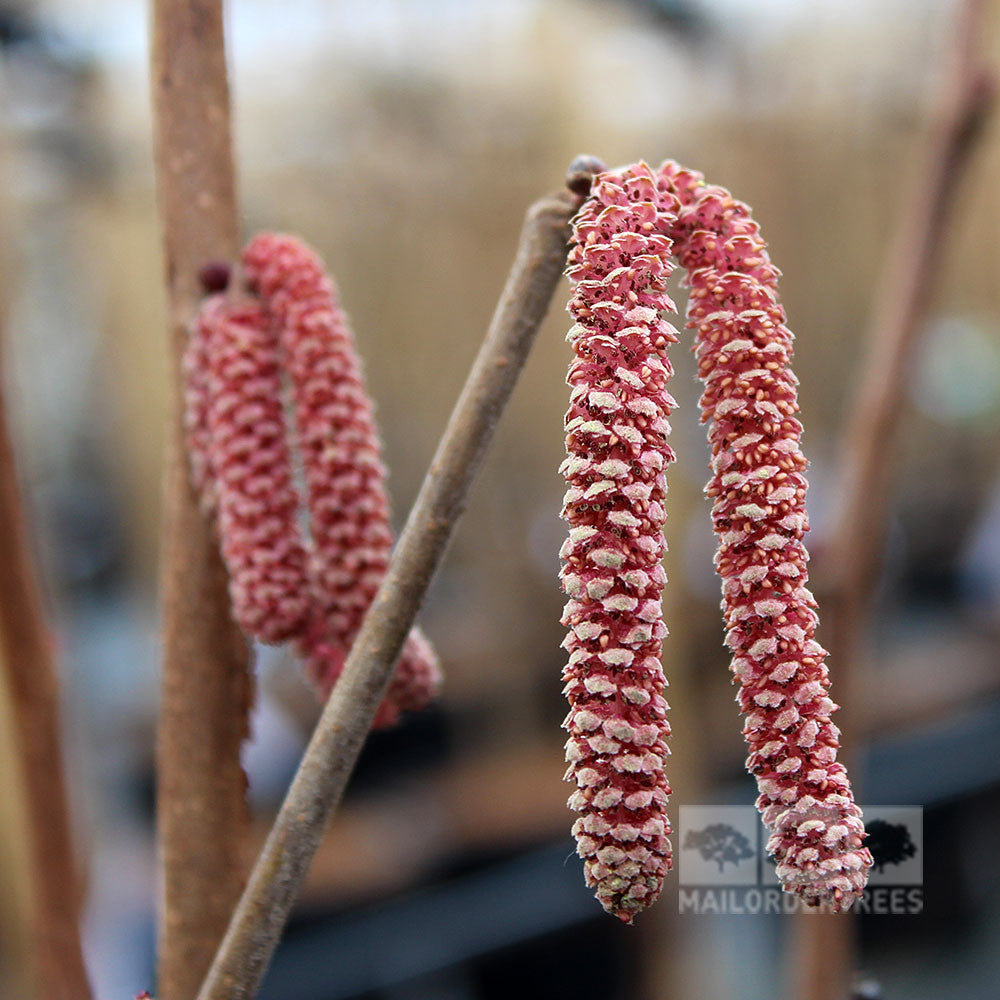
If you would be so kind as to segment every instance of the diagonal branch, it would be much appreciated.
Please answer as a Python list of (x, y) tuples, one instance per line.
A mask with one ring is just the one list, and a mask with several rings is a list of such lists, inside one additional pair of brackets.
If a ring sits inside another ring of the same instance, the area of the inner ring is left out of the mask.
[[(525, 362), (564, 265), (570, 218), (580, 200), (563, 192), (540, 200), (528, 211), (517, 255), (485, 340), (450, 419), (377, 594), (349, 656), (343, 674), (327, 704), (200, 993), (199, 1000), (247, 1000), (255, 996), (328, 821), (338, 805), (388, 681), (396, 659), (441, 558), (499, 418)], [(581, 186), (578, 176), (570, 174), (575, 187)]]
[(61, 745), (59, 717), (59, 685), (52, 643), (43, 608), (43, 600), (32, 559), (4, 406), (4, 393), (0, 387), (0, 668), (9, 693), (14, 725), (14, 742), (20, 765), (27, 830), (32, 916), (33, 969), (38, 997), (47, 1000), (87, 1000), (91, 995), (80, 940), (82, 886), (74, 852)]
[(184, 442), (181, 361), (189, 324), (202, 295), (197, 272), (205, 260), (234, 260), (239, 245), (224, 38), (222, 0), (153, 0), (152, 78), (156, 171), (163, 235), (171, 335), (172, 410), (166, 461), (163, 549), (163, 685), (158, 737), (158, 821), (164, 871), (164, 909), (160, 943), (159, 994), (162, 1000), (190, 1000), (205, 973), (243, 884), (245, 839), (249, 819), (239, 755), (251, 699), (247, 646), (230, 616), (225, 575), (209, 525), (201, 514), (188, 475)]

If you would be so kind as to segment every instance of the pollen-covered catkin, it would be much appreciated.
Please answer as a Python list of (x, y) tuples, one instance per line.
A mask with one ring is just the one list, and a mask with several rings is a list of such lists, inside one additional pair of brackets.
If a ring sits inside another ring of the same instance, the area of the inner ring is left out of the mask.
[(659, 170), (661, 185), (681, 202), (676, 224), (670, 232), (690, 290), (687, 326), (694, 330), (699, 375), (703, 381), (702, 419), (708, 422), (713, 474), (705, 490), (713, 500), (713, 521), (719, 544), (715, 565), (722, 579), (722, 605), (749, 751), (747, 767), (757, 778), (762, 818), (771, 835), (767, 845), (785, 890), (800, 894), (807, 903), (846, 910), (862, 893), (873, 858), (863, 844), (865, 831), (844, 767), (837, 759), (839, 732), (833, 721), (825, 650), (814, 639), (818, 618), (815, 599), (806, 587), (808, 555), (802, 540), (807, 530), (805, 460), (800, 448), (802, 426), (798, 419), (797, 380), (791, 368), (792, 339), (778, 295), (777, 274), (749, 209), (722, 188), (705, 184), (702, 176), (668, 161)]
[(567, 273), (574, 291), (568, 308), (575, 322), (568, 337), (575, 353), (567, 377), (572, 398), (565, 422), (567, 457), (561, 468), (567, 484), (563, 515), (571, 527), (562, 552), (561, 582), (569, 598), (562, 621), (570, 629), (564, 645), (570, 656), (563, 676), (571, 710), (566, 718), (568, 777), (577, 787), (568, 804), (580, 814), (573, 828), (587, 881), (606, 910), (626, 922), (656, 899), (671, 863), (670, 826), (665, 812), (670, 789), (663, 771), (669, 730), (660, 656), (666, 630), (661, 613), (666, 485), (665, 467), (674, 457), (667, 443), (669, 413), (676, 404), (665, 387), (672, 373), (665, 349), (678, 339), (674, 328), (660, 317), (661, 311), (674, 308), (664, 289), (672, 268), (670, 230), (677, 204), (674, 196), (658, 189), (656, 178), (645, 164), (599, 175), (574, 221)]
[[(243, 266), (248, 281), (259, 295), (279, 333), (294, 404), (294, 432), (306, 479), (311, 538), (310, 578), (315, 611), (301, 645), (311, 677), (325, 693), (332, 689), (386, 569), (392, 544), (381, 446), (353, 337), (331, 281), (317, 255), (296, 237), (266, 233), (256, 236), (243, 251)], [(433, 697), (441, 680), (438, 659), (427, 641), (416, 628), (409, 635), (375, 724), (390, 724), (401, 710), (423, 708)]]

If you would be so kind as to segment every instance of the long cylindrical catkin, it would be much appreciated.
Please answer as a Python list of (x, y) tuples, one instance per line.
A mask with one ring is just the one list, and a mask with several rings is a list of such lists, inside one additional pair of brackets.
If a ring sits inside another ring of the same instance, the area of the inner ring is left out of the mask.
[(564, 645), (570, 655), (564, 678), (571, 709), (566, 720), (568, 777), (578, 785), (568, 805), (581, 814), (573, 826), (587, 881), (606, 910), (627, 922), (657, 898), (672, 859), (666, 806), (670, 790), (663, 769), (669, 730), (660, 657), (666, 629), (661, 616), (666, 485), (665, 467), (674, 457), (667, 443), (669, 413), (675, 404), (665, 386), (672, 373), (665, 348), (678, 337), (659, 312), (673, 308), (664, 288), (672, 268), (669, 230), (677, 199), (660, 191), (649, 167), (641, 165), (600, 175), (574, 222), (568, 271), (574, 289), (569, 308), (575, 322), (568, 337), (575, 351), (567, 379), (573, 391), (565, 425), (568, 456), (561, 469), (568, 485), (563, 513), (571, 528), (562, 552), (562, 584), (569, 598), (562, 621), (570, 629)]
[(863, 892), (872, 858), (863, 844), (864, 826), (843, 765), (837, 761), (839, 731), (830, 718), (836, 707), (828, 696), (830, 681), (823, 649), (814, 638), (818, 619), (815, 599), (806, 587), (808, 555), (802, 539), (807, 530), (805, 460), (800, 448), (802, 426), (798, 419), (797, 380), (791, 368), (792, 339), (779, 298), (776, 271), (748, 208), (722, 188), (706, 185), (702, 177), (669, 161), (659, 169), (660, 181), (682, 204), (672, 234), (690, 289), (688, 325), (694, 332), (699, 374), (705, 386), (701, 404), (712, 450), (712, 477), (705, 491), (713, 498), (713, 521), (719, 544), (715, 563), (722, 580), (724, 614), (750, 754), (746, 766), (757, 778), (761, 816), (771, 835), (768, 845), (784, 888), (809, 902), (846, 910)]
[(862, 819), (837, 752), (840, 734), (833, 722), (825, 651), (816, 643), (817, 606), (806, 586), (805, 458), (801, 454), (796, 381), (790, 365), (792, 339), (777, 292), (777, 273), (748, 209), (725, 192), (668, 160), (654, 176), (643, 163), (599, 175), (575, 222), (568, 272), (574, 287), (570, 410), (567, 417), (566, 503), (571, 534), (562, 551), (570, 661), (564, 674), (570, 706), (569, 776), (579, 785), (569, 804), (582, 815), (573, 826), (587, 877), (605, 908), (627, 921), (655, 898), (670, 863), (664, 807), (669, 790), (661, 769), (668, 730), (663, 718), (660, 611), (664, 465), (673, 458), (665, 439), (672, 402), (663, 385), (671, 371), (662, 349), (676, 336), (658, 314), (673, 307), (663, 290), (674, 250), (689, 276), (688, 321), (703, 382), (702, 419), (709, 422), (713, 477), (707, 487), (719, 542), (716, 565), (723, 582), (723, 607), (750, 755), (746, 764), (758, 779), (759, 805), (783, 887), (810, 902), (845, 910), (862, 894), (871, 864)]

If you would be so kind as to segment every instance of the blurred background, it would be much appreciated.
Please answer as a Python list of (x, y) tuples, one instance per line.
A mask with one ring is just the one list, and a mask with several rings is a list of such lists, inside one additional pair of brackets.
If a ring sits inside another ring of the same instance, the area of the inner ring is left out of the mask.
[[(405, 515), (503, 284), (526, 205), (559, 183), (574, 154), (592, 152), (611, 164), (675, 157), (752, 204), (778, 266), (793, 331), (811, 470), (811, 550), (820, 557), (837, 497), (837, 462), (883, 262), (925, 149), (956, 5), (950, 0), (422, 0), (231, 1), (229, 11), (237, 152), (246, 234), (268, 227), (300, 233), (326, 257), (351, 316), (382, 426), (397, 528)], [(262, 995), (270, 1000), (530, 998), (774, 998), (788, 978), (789, 916), (678, 915), (676, 877), (632, 930), (605, 916), (582, 883), (563, 786), (559, 548), (567, 319), (562, 285), (421, 617), (448, 674), (440, 705), (369, 741), (346, 801), (320, 852)], [(145, 5), (99, 0), (0, 0), (0, 297), (10, 418), (59, 647), (72, 804), (88, 871), (86, 945), (99, 998), (126, 998), (153, 985), (156, 879), (152, 803), (158, 668), (157, 554), (167, 369), (160, 246), (153, 188)], [(860, 996), (993, 997), (1000, 960), (1000, 512), (1000, 285), (997, 281), (1000, 131), (990, 125), (963, 185), (908, 384), (902, 435), (893, 452), (892, 523), (853, 725), (860, 801), (923, 806), (925, 907), (922, 915), (860, 917)], [(674, 351), (676, 398), (668, 530), (665, 669), (671, 683), (674, 804), (753, 802), (720, 622), (708, 504), (701, 495), (707, 456), (692, 359), (682, 343)], [(291, 658), (270, 648), (257, 656), (258, 699), (245, 761), (261, 839), (286, 787), (319, 708)], [(8, 745), (0, 735), (0, 997), (22, 995), (21, 873)]]

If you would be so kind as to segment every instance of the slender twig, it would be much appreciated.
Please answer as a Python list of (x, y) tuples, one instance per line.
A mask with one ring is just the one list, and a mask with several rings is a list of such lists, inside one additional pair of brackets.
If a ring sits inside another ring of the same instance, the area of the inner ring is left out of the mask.
[(233, 260), (239, 245), (221, 0), (153, 0), (152, 78), (156, 168), (171, 326), (172, 412), (166, 461), (163, 554), (163, 688), (158, 737), (158, 821), (164, 872), (164, 908), (160, 947), (158, 996), (163, 1000), (190, 1000), (203, 978), (243, 884), (248, 823), (244, 778), (239, 759), (251, 696), (247, 647), (230, 616), (225, 574), (208, 524), (201, 514), (186, 470), (180, 361), (189, 325), (201, 295), (197, 269), (208, 260)]
[[(885, 542), (891, 493), (890, 458), (903, 411), (905, 390), (956, 200), (956, 195), (992, 106), (997, 79), (977, 53), (985, 12), (984, 0), (966, 0), (961, 9), (949, 57), (951, 61), (923, 169), (904, 212), (897, 240), (890, 253), (874, 310), (867, 355), (848, 429), (839, 482), (843, 483), (839, 515), (825, 563), (829, 571), (829, 591), (822, 594), (824, 625), (821, 637), (830, 648), (838, 700), (845, 706), (845, 728), (853, 727), (854, 705), (861, 686), (857, 666)], [(852, 967), (852, 921), (839, 916), (810, 914), (798, 920), (792, 947), (792, 995), (798, 1000), (840, 1000), (847, 995)]]
[(6, 417), (3, 389), (0, 385), (0, 663), (9, 692), (26, 817), (32, 913), (33, 967), (37, 996), (46, 1000), (85, 1000), (91, 996), (80, 940), (82, 886), (73, 844), (61, 746), (59, 685), (51, 638), (45, 619), (44, 604), (33, 563)]
[(453, 530), (494, 429), (526, 359), (564, 265), (570, 217), (579, 201), (566, 192), (537, 201), (527, 214), (517, 255), (485, 340), (450, 419), (377, 594), (339, 680), (319, 722), (199, 996), (199, 1000), (254, 998), (325, 828), (339, 802), (388, 681), (393, 666)]

